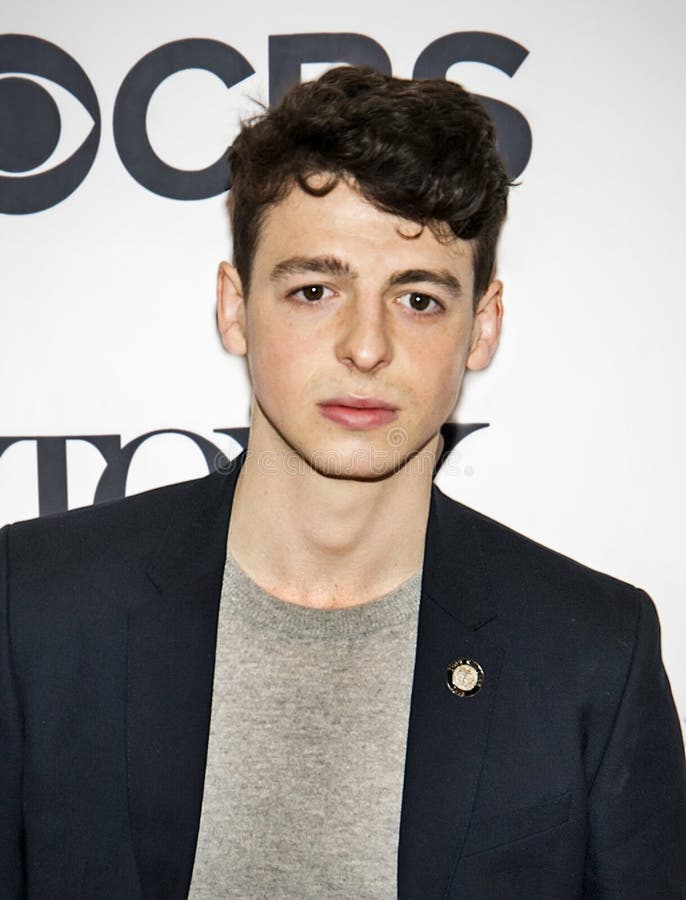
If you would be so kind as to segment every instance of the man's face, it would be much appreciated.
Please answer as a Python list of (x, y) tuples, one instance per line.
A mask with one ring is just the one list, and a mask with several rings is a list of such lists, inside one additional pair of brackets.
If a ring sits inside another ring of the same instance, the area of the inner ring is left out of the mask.
[(474, 312), (472, 247), (461, 240), (439, 241), (428, 227), (420, 231), (419, 226), (373, 207), (348, 183), (341, 182), (325, 197), (314, 197), (296, 187), (268, 212), (260, 233), (254, 257), (249, 298), (244, 302), (237, 272), (226, 264), (220, 269), (219, 323), (226, 348), (247, 355), (254, 394), (252, 429), (261, 450), (292, 451), (292, 464), (306, 464), (326, 475), (364, 479), (388, 476), (432, 441), (456, 404), (465, 367), (481, 368), (488, 363), (497, 343), (501, 312), (499, 283), (494, 281)]

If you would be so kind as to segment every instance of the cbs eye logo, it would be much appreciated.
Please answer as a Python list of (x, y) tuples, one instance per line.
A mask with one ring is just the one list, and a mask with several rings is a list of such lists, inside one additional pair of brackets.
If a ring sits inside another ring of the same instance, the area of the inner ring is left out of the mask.
[[(0, 34), (0, 213), (19, 215), (38, 212), (54, 206), (74, 192), (88, 174), (97, 153), (101, 131), (100, 110), (94, 88), (81, 66), (66, 52), (48, 41), (30, 35)], [(138, 183), (157, 195), (178, 200), (205, 199), (223, 193), (230, 187), (226, 152), (204, 169), (180, 170), (162, 160), (152, 147), (146, 125), (147, 108), (157, 87), (174, 73), (195, 68), (214, 73), (228, 90), (256, 72), (240, 52), (227, 44), (211, 39), (187, 38), (161, 45), (141, 58), (124, 77), (115, 99), (112, 125), (115, 145), (123, 166)], [(355, 33), (270, 34), (268, 57), (270, 106), (276, 104), (290, 85), (300, 80), (304, 64), (315, 63), (366, 65), (391, 75), (391, 62), (384, 48), (369, 36)], [(451, 65), (462, 62), (474, 62), (493, 67), (511, 79), (529, 54), (526, 48), (502, 34), (464, 31), (443, 35), (424, 48), (416, 59), (413, 71), (414, 78), (446, 78)], [(490, 112), (496, 128), (500, 152), (513, 180), (517, 179), (529, 161), (533, 140), (527, 119), (519, 110), (495, 98), (477, 95)], [(63, 135), (65, 120), (72, 124), (80, 117), (83, 142), (74, 149)]]
[[(86, 177), (96, 156), (101, 132), (100, 110), (94, 89), (86, 74), (76, 61), (59, 47), (45, 40), (26, 35), (7, 34), (0, 37), (0, 212), (17, 215), (38, 212), (54, 206), (72, 193)], [(198, 68), (213, 72), (230, 88), (254, 73), (254, 69), (236, 49), (218, 41), (203, 39), (185, 39), (161, 46), (140, 59), (123, 80), (115, 100), (113, 120), (114, 139), (122, 164), (137, 182), (159, 195), (178, 200), (205, 199), (225, 192), (230, 185), (225, 152), (206, 169), (185, 171), (166, 164), (153, 150), (146, 129), (146, 113), (154, 90), (167, 77), (184, 69)], [(68, 152), (61, 148), (62, 115), (52, 94), (59, 94), (63, 112), (74, 113), (64, 107), (81, 105), (81, 118), (90, 118), (90, 130), (80, 146), (56, 165), (56, 158)]]
[[(100, 108), (92, 84), (79, 64), (63, 50), (49, 42), (28, 35), (0, 35), (0, 122), (11, 123), (0, 131), (0, 212), (12, 214), (34, 213), (55, 205), (71, 194), (85, 178), (96, 156), (101, 132)], [(53, 95), (55, 85), (59, 86), (61, 104), (79, 102), (90, 118), (91, 127), (83, 142), (64, 159), (48, 168), (46, 164), (70, 151), (61, 148), (62, 116)], [(45, 87), (46, 83), (52, 83), (52, 92)]]

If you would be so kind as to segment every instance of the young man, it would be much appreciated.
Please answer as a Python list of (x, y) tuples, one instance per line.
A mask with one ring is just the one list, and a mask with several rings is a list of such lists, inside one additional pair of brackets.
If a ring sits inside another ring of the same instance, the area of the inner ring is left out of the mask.
[(3, 530), (0, 586), (5, 618), (0, 678), (3, 747), (0, 870), (3, 897), (60, 898), (460, 898), (466, 900), (683, 897), (686, 883), (686, 790), (680, 729), (660, 657), (657, 617), (646, 594), (553, 553), (448, 499), (431, 485), (442, 425), (455, 406), (464, 370), (486, 367), (499, 342), (503, 286), (494, 278), (496, 241), (506, 210), (507, 178), (496, 153), (493, 126), (475, 99), (450, 82), (411, 82), (345, 67), (292, 90), (276, 109), (243, 129), (231, 152), (235, 266), (220, 266), (218, 320), (226, 349), (247, 356), (254, 391), (249, 446), (230, 471), (103, 506)]

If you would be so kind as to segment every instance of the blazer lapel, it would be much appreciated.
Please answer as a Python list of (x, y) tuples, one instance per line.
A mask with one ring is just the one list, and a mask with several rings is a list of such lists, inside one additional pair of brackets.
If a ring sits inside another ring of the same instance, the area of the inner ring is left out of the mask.
[[(409, 725), (398, 859), (398, 895), (401, 900), (432, 900), (447, 896), (468, 826), (486, 748), (489, 724), (504, 652), (476, 630), (497, 615), (491, 595), (482, 551), (473, 523), (463, 511), (434, 488), (427, 532), (417, 648)], [(477, 661), (485, 672), (482, 688), (471, 697), (458, 697), (447, 688), (447, 667), (460, 657)]]
[(191, 877), (201, 808), (212, 694), (217, 621), (229, 518), (236, 481), (244, 456), (239, 458), (228, 476), (213, 474), (190, 485), (186, 503), (180, 503), (148, 573), (152, 598), (134, 609), (129, 618), (127, 677), (127, 755), (129, 802), (133, 839), (143, 893), (148, 900), (174, 900), (186, 897)]

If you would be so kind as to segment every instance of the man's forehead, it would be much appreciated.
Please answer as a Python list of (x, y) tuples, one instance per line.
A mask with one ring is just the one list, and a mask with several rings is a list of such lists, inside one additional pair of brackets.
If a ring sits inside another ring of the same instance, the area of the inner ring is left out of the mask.
[[(401, 253), (406, 246), (409, 256), (421, 250), (428, 250), (445, 259), (451, 259), (460, 266), (473, 262), (473, 242), (457, 238), (446, 222), (421, 223), (381, 208), (365, 197), (355, 182), (348, 179), (339, 179), (329, 191), (319, 195), (311, 194), (297, 184), (290, 187), (281, 199), (271, 206), (265, 214), (257, 241), (258, 247), (266, 232), (281, 245), (293, 248), (293, 255), (311, 255), (296, 252), (295, 248), (313, 240), (323, 245), (328, 238), (352, 234), (362, 240), (382, 240), (389, 235), (400, 240), (396, 243)], [(327, 183), (322, 174), (319, 181), (308, 180), (308, 184), (316, 190)]]

